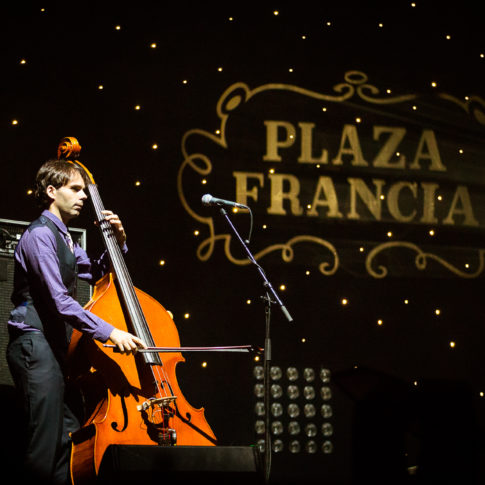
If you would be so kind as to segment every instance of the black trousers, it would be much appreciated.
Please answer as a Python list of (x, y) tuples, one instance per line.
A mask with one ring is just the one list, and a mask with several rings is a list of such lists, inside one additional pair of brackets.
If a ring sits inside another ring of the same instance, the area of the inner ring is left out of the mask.
[(7, 361), (23, 407), (25, 422), (23, 469), (24, 478), (35, 483), (58, 485), (65, 485), (70, 483), (69, 463), (70, 459), (70, 442), (69, 433), (79, 428), (79, 423), (64, 400), (65, 384), (62, 369), (43, 333), (39, 332), (26, 332), (11, 336), (7, 349)]

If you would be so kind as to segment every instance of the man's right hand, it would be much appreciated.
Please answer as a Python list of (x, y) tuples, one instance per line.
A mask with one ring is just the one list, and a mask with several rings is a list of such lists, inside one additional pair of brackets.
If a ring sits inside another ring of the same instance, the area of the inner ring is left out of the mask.
[(119, 329), (114, 328), (110, 335), (109, 339), (118, 349), (122, 353), (127, 355), (136, 353), (139, 348), (146, 348), (146, 345), (137, 337), (129, 333)]

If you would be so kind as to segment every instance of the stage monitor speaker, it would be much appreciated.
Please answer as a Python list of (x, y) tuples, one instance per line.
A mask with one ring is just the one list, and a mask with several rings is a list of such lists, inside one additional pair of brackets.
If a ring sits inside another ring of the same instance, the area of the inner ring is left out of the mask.
[(134, 445), (109, 445), (105, 453), (100, 466), (97, 483), (105, 485), (143, 483), (167, 483), (207, 485), (226, 484), (236, 485), (241, 484), (262, 485), (264, 481), (260, 457), (262, 456), (255, 447), (241, 446), (177, 446), (169, 447)]
[[(0, 219), (0, 386), (11, 386), (13, 383), (6, 360), (5, 354), (8, 341), (7, 321), (13, 306), (10, 299), (13, 288), (14, 260), (14, 251), (23, 233), (30, 223), (23, 221), (17, 221), (5, 219)], [(79, 279), (77, 287), (78, 289), (77, 300), (83, 305), (88, 302), (91, 296), (91, 285)], [(71, 228), (69, 229), (74, 241), (77, 241), (86, 250), (86, 229)]]

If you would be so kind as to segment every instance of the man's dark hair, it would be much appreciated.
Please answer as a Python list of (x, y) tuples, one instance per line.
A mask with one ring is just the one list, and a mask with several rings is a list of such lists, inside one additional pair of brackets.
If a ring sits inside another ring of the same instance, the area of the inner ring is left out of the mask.
[(86, 186), (89, 182), (86, 172), (79, 167), (65, 160), (59, 160), (53, 159), (45, 162), (40, 168), (37, 173), (35, 181), (35, 196), (38, 203), (42, 208), (48, 208), (52, 201), (48, 196), (46, 191), (48, 186), (51, 185), (57, 189), (67, 184), (75, 172), (79, 172), (85, 182)]

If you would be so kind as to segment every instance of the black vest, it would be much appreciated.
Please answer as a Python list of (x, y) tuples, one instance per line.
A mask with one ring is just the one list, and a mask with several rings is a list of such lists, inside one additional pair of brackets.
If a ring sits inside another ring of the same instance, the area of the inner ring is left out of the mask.
[[(14, 276), (14, 289), (12, 295), (12, 301), (15, 306), (23, 305), (27, 307), (24, 322), (32, 327), (42, 331), (54, 349), (63, 353), (67, 348), (72, 332), (72, 326), (60, 318), (56, 311), (50, 296), (37, 279), (23, 269), (21, 265), (16, 262)], [(53, 233), (56, 239), (60, 274), (70, 296), (76, 298), (77, 268), (76, 259), (64, 240), (55, 224), (45, 216), (41, 216), (26, 229), (30, 232), (38, 226), (47, 226)]]

